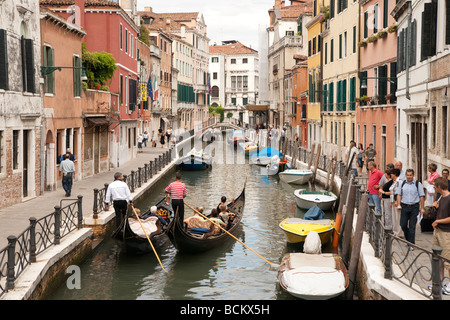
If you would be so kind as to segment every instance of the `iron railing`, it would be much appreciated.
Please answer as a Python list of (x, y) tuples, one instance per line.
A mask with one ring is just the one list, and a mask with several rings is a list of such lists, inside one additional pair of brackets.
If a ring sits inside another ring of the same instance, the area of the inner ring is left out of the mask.
[[(72, 231), (83, 227), (82, 196), (78, 196), (77, 200), (71, 199), (66, 199), (62, 200), (59, 206), (55, 206), (54, 212), (39, 219), (33, 217), (29, 218), (30, 224), (19, 236), (8, 236), (8, 245), (0, 251), (0, 297), (9, 290), (14, 289), (15, 281), (31, 263), (36, 262), (36, 256), (52, 246), (60, 244), (60, 240)], [(72, 201), (72, 202), (62, 207), (63, 201)]]

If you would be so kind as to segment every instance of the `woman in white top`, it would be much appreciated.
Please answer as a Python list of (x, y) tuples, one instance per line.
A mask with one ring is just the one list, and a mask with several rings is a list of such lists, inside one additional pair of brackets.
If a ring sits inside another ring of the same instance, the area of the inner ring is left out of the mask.
[(394, 182), (392, 184), (389, 190), (390, 192), (390, 205), (389, 205), (392, 211), (392, 215), (393, 233), (396, 237), (397, 236), (401, 233), (400, 220), (401, 208), (398, 208), (396, 202), (396, 196), (395, 194), (397, 189), (401, 187), (403, 180), (399, 179), (400, 174), (400, 170), (396, 168), (391, 171), (391, 177)]

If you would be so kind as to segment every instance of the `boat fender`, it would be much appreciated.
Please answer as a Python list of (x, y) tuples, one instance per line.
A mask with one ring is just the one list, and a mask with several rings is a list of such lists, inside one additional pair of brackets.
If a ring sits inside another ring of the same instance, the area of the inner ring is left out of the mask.
[(305, 239), (303, 251), (305, 252), (303, 253), (314, 254), (321, 254), (321, 242), (319, 234), (315, 231), (310, 231), (307, 235)]

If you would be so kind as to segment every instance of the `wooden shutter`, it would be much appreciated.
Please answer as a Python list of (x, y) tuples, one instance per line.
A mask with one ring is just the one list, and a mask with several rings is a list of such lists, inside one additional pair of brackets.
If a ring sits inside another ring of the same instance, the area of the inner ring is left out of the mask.
[(34, 59), (34, 41), (31, 39), (25, 39), (26, 62), (26, 87), (27, 85), (26, 91), (32, 93), (36, 92), (35, 87), (35, 71), (34, 66), (35, 68)]
[(426, 58), (435, 54), (436, 52), (436, 47), (437, 25), (437, 4), (436, 0), (434, 0), (430, 3), (426, 3), (424, 6), (424, 10), (422, 13), (422, 26), (421, 49), (421, 61), (425, 60)]
[(25, 42), (25, 38), (22, 36), (20, 43), (21, 47), (21, 51), (22, 73), (22, 79), (23, 91), (26, 92), (27, 90), (27, 82), (26, 63), (26, 59)]
[(334, 17), (335, 11), (335, 0), (330, 0), (329, 19), (330, 17), (330, 19)]
[(7, 42), (7, 34), (6, 30), (0, 29), (0, 89), (3, 89), (8, 90), (9, 88), (8, 65), (8, 61)]
[(379, 66), (378, 69), (378, 78), (379, 76), (378, 83), (378, 98), (379, 104), (385, 104), (386, 100), (385, 95), (386, 97), (387, 91), (387, 65), (383, 65), (385, 66)]
[(368, 11), (364, 12), (364, 37), (365, 39), (368, 38), (368, 12), (366, 12)]
[(378, 19), (379, 21), (378, 16), (379, 12), (378, 11), (378, 4), (375, 4), (374, 8), (374, 12), (373, 27), (373, 34), (376, 34), (378, 31)]
[(325, 111), (327, 110), (327, 96), (328, 92), (327, 88), (327, 84), (324, 84), (323, 89), (323, 93), (322, 110)]
[(410, 32), (411, 34), (411, 43), (409, 55), (410, 59), (409, 64), (410, 67), (415, 65), (416, 63), (416, 56), (417, 36), (417, 22), (415, 19), (411, 24), (411, 28)]
[(350, 80), (350, 94), (349, 98), (350, 104), (350, 110), (355, 110), (355, 106), (356, 90), (356, 77), (352, 77)]
[(383, 9), (383, 28), (387, 28), (388, 26), (389, 8), (389, 0), (384, 0)]
[(329, 92), (328, 90), (329, 95), (328, 102), (328, 111), (333, 111), (333, 107), (334, 97), (333, 98), (334, 92), (333, 94), (334, 88), (334, 83), (329, 83)]
[(400, 72), (404, 70), (403, 60), (404, 52), (404, 30), (403, 30), (399, 33), (398, 40), (398, 45), (397, 60), (399, 65), (398, 67), (398, 71)]
[[(391, 62), (390, 67), (390, 75), (391, 79), (396, 78), (397, 76), (397, 62)], [(395, 94), (397, 90), (397, 84), (391, 82), (390, 85), (390, 92), (392, 96), (391, 99), (391, 101), (396, 101), (396, 97)]]
[(446, 44), (450, 44), (450, 0), (446, 0)]
[(347, 85), (347, 81), (348, 80), (344, 79), (341, 84), (341, 88), (342, 94), (341, 93), (342, 106), (342, 110), (345, 111), (346, 111), (347, 102), (347, 98), (346, 93), (347, 93), (346, 88), (347, 88), (346, 83)]

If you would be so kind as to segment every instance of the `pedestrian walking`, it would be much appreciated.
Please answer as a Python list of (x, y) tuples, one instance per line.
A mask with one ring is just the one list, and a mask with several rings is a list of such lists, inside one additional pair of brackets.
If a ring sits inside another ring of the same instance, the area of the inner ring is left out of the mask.
[(143, 144), (146, 148), (147, 147), (148, 137), (148, 132), (146, 131), (144, 131), (143, 138)]
[[(437, 213), (436, 220), (432, 224), (434, 229), (433, 234), (433, 246), (440, 246), (442, 250), (441, 256), (445, 258), (450, 260), (450, 193), (448, 187), (448, 179), (442, 178), (444, 177), (440, 177), (435, 179), (434, 184), (435, 188), (441, 195), (440, 199), (434, 202), (433, 206), (437, 208)], [(442, 277), (444, 277), (444, 269), (447, 269), (449, 278), (450, 276), (450, 263), (444, 262), (442, 268)], [(448, 285), (445, 287), (443, 287), (443, 293), (450, 295), (450, 288)]]
[(395, 193), (402, 183), (404, 181), (400, 179), (400, 170), (396, 168), (395, 167), (392, 171), (391, 175), (393, 182), (389, 190), (390, 200), (390, 206), (389, 204), (392, 214), (392, 222), (393, 232), (394, 236), (399, 236), (401, 231), (400, 224), (400, 212), (401, 208), (398, 207), (396, 203), (396, 199), (397, 197)]
[(378, 213), (380, 214), (382, 213), (381, 206), (381, 202), (379, 198), (379, 183), (382, 177), (383, 177), (383, 173), (379, 170), (376, 167), (376, 166), (375, 162), (371, 161), (368, 164), (368, 170), (369, 174), (367, 189), (369, 193), (369, 203), (374, 204)]
[(428, 165), (428, 172), (430, 173), (427, 181), (428, 183), (426, 190), (427, 190), (426, 195), (427, 205), (430, 206), (433, 204), (436, 195), (435, 193), (434, 180), (440, 176), (437, 172), (437, 165), (433, 163), (432, 163)]
[[(446, 169), (446, 168), (442, 170), (442, 176), (444, 179), (444, 180), (448, 182), (448, 189), (450, 192), (450, 184), (449, 173), (449, 169)], [(435, 201), (439, 199), (441, 195), (438, 191), (435, 194)]]
[[(356, 147), (356, 145), (355, 141), (352, 140), (350, 143), (350, 146), (347, 148), (345, 156), (345, 163), (347, 163), (348, 168), (351, 168), (354, 172), (355, 176), (358, 176), (357, 164), (358, 150)], [(351, 161), (351, 163), (348, 162)], [(353, 160), (352, 158), (353, 156)]]
[(368, 166), (371, 161), (373, 162), (375, 161), (375, 157), (377, 153), (376, 152), (373, 148), (373, 144), (371, 142), (365, 152), (366, 160), (365, 158), (366, 164), (366, 168), (368, 172), (369, 170)]
[(109, 211), (109, 204), (112, 199), (115, 212), (116, 228), (120, 226), (123, 218), (126, 217), (128, 206), (128, 200), (131, 206), (133, 204), (130, 191), (128, 186), (123, 180), (123, 174), (117, 171), (114, 175), (114, 182), (110, 183), (107, 189), (105, 200), (105, 209)]
[(140, 133), (138, 136), (137, 140), (138, 144), (138, 152), (140, 153), (144, 152), (142, 150), (143, 139), (144, 139), (142, 134)]
[(71, 158), (69, 154), (65, 154), (64, 159), (60, 164), (59, 169), (61, 175), (62, 172), (62, 185), (66, 193), (65, 196), (68, 197), (71, 195), (71, 191), (73, 182), (73, 175), (75, 171), (75, 167), (73, 161), (69, 159)]
[(406, 240), (414, 244), (415, 242), (415, 231), (419, 213), (423, 216), (424, 212), (425, 195), (422, 183), (414, 179), (414, 169), (406, 169), (406, 179), (396, 191), (397, 198), (397, 202), (401, 207), (400, 224)]
[(152, 146), (154, 149), (157, 145), (157, 135), (154, 131), (153, 129), (152, 134)]
[(160, 143), (162, 148), (164, 148), (165, 141), (165, 137), (164, 133), (161, 132), (160, 135)]
[(359, 174), (362, 175), (362, 170), (364, 162), (364, 149), (362, 143), (359, 143), (358, 152), (358, 158), (357, 156), (358, 166)]
[(401, 161), (397, 161), (394, 166), (396, 168), (400, 170), (400, 174), (399, 178), (403, 181), (407, 180), (406, 179), (406, 177), (405, 173), (402, 168), (402, 163)]
[(184, 199), (187, 194), (187, 190), (185, 184), (181, 182), (181, 173), (177, 172), (175, 176), (175, 181), (171, 183), (166, 187), (165, 192), (169, 195), (173, 210), (177, 214), (177, 210), (180, 218), (180, 222), (184, 220)]

